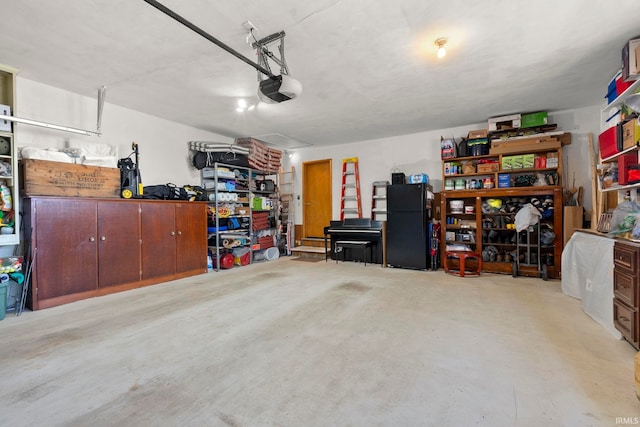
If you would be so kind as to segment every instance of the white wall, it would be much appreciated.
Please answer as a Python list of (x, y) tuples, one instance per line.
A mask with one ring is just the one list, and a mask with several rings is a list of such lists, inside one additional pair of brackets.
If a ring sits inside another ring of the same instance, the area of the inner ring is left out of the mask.
[[(233, 139), (148, 115), (108, 103), (109, 94), (107, 89), (101, 128), (103, 135), (90, 137), (22, 124), (16, 125), (16, 143), (18, 147), (31, 146), (43, 148), (65, 148), (69, 142), (101, 143), (116, 146), (119, 158), (127, 156), (131, 153), (131, 142), (139, 143), (140, 159), (140, 168), (144, 185), (162, 184), (170, 182), (180, 185), (190, 184), (199, 185), (199, 171), (191, 166), (191, 154), (188, 148), (188, 140), (206, 140), (232, 143)], [(95, 131), (97, 123), (97, 87), (95, 97), (86, 97), (18, 77), (17, 82), (17, 91), (16, 116), (71, 127)]]
[[(108, 103), (109, 97), (108, 91), (103, 116), (101, 137), (88, 137), (20, 124), (17, 125), (16, 140), (18, 146), (28, 146), (62, 148), (70, 141), (100, 142), (116, 146), (121, 158), (131, 153), (131, 141), (137, 142), (140, 147), (140, 166), (144, 185), (172, 182), (179, 185), (200, 183), (199, 172), (191, 166), (187, 142), (191, 140), (209, 140), (232, 143), (230, 138), (179, 124)], [(427, 173), (435, 191), (442, 191), (442, 178), (440, 150), (440, 137), (465, 137), (469, 130), (487, 128), (485, 122), (452, 128), (340, 145), (289, 150), (293, 157), (284, 159), (284, 167), (295, 166), (296, 195), (301, 196), (301, 162), (322, 159), (333, 159), (333, 218), (339, 218), (342, 158), (358, 156), (362, 191), (363, 211), (368, 215), (371, 202), (371, 182), (391, 179), (392, 170), (397, 169), (406, 174)], [(85, 97), (18, 77), (17, 82), (17, 116), (95, 131), (97, 116), (97, 97)], [(600, 106), (549, 113), (549, 122), (558, 124), (558, 129), (572, 133), (572, 144), (564, 147), (565, 173), (564, 182), (567, 187), (572, 185), (575, 171), (576, 186), (584, 186), (584, 207), (591, 208), (591, 182), (588, 134), (592, 133), (596, 147), (600, 120)], [(295, 222), (302, 225), (302, 203), (299, 199), (296, 204)]]
[[(369, 217), (371, 202), (371, 184), (375, 181), (390, 181), (392, 170), (397, 169), (407, 175), (426, 172), (435, 191), (442, 191), (442, 162), (440, 152), (440, 136), (460, 138), (467, 135), (469, 130), (486, 128), (486, 122), (457, 127), (341, 145), (290, 150), (291, 158), (285, 157), (285, 167), (288, 171), (291, 165), (295, 168), (295, 194), (301, 198), (296, 201), (295, 224), (302, 224), (302, 162), (325, 159), (332, 159), (333, 170), (332, 175), (332, 217), (337, 220), (340, 216), (341, 174), (343, 158), (358, 157), (359, 163), (363, 216)], [(597, 136), (599, 132), (600, 110), (598, 106), (549, 113), (549, 123), (558, 123), (558, 129), (572, 133), (572, 143), (562, 149), (565, 162), (565, 185), (571, 186), (574, 171), (576, 178), (576, 186), (584, 186), (584, 206), (591, 210), (591, 177), (589, 165), (589, 155), (588, 134), (592, 132), (595, 146), (597, 146)]]

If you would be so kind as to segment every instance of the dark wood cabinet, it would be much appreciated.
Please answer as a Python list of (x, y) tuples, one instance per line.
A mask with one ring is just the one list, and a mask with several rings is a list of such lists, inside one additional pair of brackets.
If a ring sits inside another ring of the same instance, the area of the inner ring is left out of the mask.
[(639, 292), (639, 281), (638, 266), (640, 262), (640, 245), (630, 242), (616, 241), (614, 245), (614, 282), (613, 287), (614, 291), (613, 306), (614, 325), (621, 333), (626, 340), (636, 349), (640, 349), (640, 324), (639, 309), (640, 305)]
[(30, 225), (29, 217), (34, 219), (32, 241), (38, 244), (32, 249), (37, 252), (37, 266), (46, 266), (46, 268), (33, 268), (33, 283), (37, 283), (37, 299), (54, 300), (69, 294), (95, 291), (98, 286), (97, 232), (96, 228), (97, 206), (95, 202), (83, 200), (70, 200), (64, 205), (55, 200), (44, 199), (34, 203), (24, 203), (26, 226)]
[(204, 264), (206, 267), (207, 257), (207, 239), (202, 239), (202, 231), (207, 229), (207, 220), (206, 209), (203, 214), (202, 205), (198, 205), (191, 203), (177, 203), (175, 206), (176, 230), (176, 272), (179, 273), (196, 269)]
[[(142, 204), (141, 209), (142, 233), (144, 237), (142, 240), (142, 275), (143, 279), (147, 279), (174, 274), (176, 270), (176, 228), (175, 209), (174, 204), (159, 204)], [(202, 230), (206, 230), (206, 223)]]
[[(142, 233), (144, 237), (142, 241), (142, 278), (146, 279), (173, 274), (177, 274), (200, 268), (207, 260), (207, 241), (206, 237), (207, 217), (202, 204), (184, 203), (158, 204), (145, 204), (141, 206)], [(205, 234), (203, 239), (203, 229)]]
[(112, 286), (124, 283), (137, 281), (141, 279), (140, 265), (141, 261), (140, 249), (141, 239), (139, 203), (133, 202), (117, 202), (102, 202), (97, 204), (98, 208), (97, 226), (98, 230), (98, 251), (100, 255), (98, 259), (98, 282), (100, 287)]
[(29, 299), (29, 307), (36, 310), (91, 297), (153, 284), (207, 272), (206, 255), (207, 240), (206, 227), (206, 203), (138, 200), (33, 197), (24, 199), (25, 234), (34, 264)]

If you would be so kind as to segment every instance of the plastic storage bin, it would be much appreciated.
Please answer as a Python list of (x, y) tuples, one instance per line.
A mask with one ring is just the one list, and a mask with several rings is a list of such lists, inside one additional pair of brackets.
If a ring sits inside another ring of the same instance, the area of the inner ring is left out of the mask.
[(0, 320), (4, 319), (6, 314), (7, 298), (7, 294), (8, 282), (3, 282), (5, 283), (0, 283)]

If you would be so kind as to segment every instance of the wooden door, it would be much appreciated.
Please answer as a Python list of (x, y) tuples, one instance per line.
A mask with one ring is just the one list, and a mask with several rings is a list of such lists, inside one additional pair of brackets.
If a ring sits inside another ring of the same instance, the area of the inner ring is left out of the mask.
[(86, 291), (97, 290), (98, 265), (97, 218), (97, 202), (93, 201), (66, 199), (33, 199), (32, 211), (35, 219), (33, 242), (36, 255), (34, 274), (34, 281), (37, 285), (37, 300), (43, 300)]
[(113, 202), (101, 201), (98, 205), (98, 246), (99, 254), (98, 285), (103, 287), (139, 281), (141, 277), (140, 220), (139, 202), (118, 200)]
[(330, 159), (303, 163), (303, 192), (302, 196), (303, 200), (303, 231), (304, 237), (324, 237), (324, 227), (328, 226), (332, 217), (332, 181), (331, 177), (332, 163)]
[(176, 273), (201, 269), (203, 273), (207, 271), (207, 205), (203, 203), (187, 202), (187, 203), (176, 203), (176, 228), (177, 232), (176, 245)]
[(141, 249), (142, 267), (142, 278), (147, 279), (155, 277), (174, 274), (176, 270), (176, 243), (175, 220), (175, 204), (172, 202), (140, 202), (141, 235), (142, 241)]

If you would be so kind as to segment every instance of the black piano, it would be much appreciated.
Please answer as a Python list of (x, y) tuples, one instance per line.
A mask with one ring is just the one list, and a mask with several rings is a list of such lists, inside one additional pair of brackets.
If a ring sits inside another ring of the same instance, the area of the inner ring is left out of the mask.
[[(337, 259), (334, 250), (336, 246), (336, 242), (345, 241), (363, 242), (364, 241), (371, 242), (371, 247), (370, 258), (366, 262), (382, 264), (383, 260), (383, 221), (374, 221), (368, 218), (348, 218), (341, 221), (330, 221), (330, 225), (324, 229), (325, 252), (330, 241), (330, 256), (333, 260)], [(347, 251), (339, 255), (338, 259), (346, 261), (355, 260), (351, 251)]]

